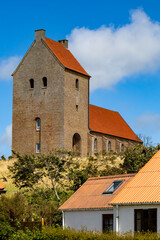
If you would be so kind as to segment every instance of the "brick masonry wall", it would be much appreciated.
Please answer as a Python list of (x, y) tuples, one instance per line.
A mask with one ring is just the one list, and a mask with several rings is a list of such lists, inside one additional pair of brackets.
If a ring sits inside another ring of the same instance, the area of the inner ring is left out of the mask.
[[(111, 144), (111, 150), (119, 152), (121, 152), (121, 147), (122, 143), (124, 146), (124, 150), (126, 147), (130, 147), (134, 145), (135, 143), (134, 141), (118, 137), (114, 136), (111, 136), (106, 134), (94, 132), (91, 132), (88, 136), (88, 142), (89, 154), (92, 155), (97, 152), (98, 153), (102, 153), (102, 151), (108, 151), (108, 143), (110, 140)], [(97, 139), (97, 148), (95, 151), (94, 146), (94, 139)]]
[[(41, 152), (46, 153), (55, 148), (64, 148), (64, 68), (58, 63), (56, 59), (44, 45), (41, 41), (37, 41), (33, 46), (24, 59), (18, 70), (15, 73), (13, 79), (13, 119), (12, 148), (22, 154), (25, 153), (35, 153), (36, 147), (36, 143), (38, 140), (39, 136), (36, 131), (36, 122), (35, 120), (38, 116), (41, 120), (41, 132), (40, 134)], [(42, 79), (45, 75), (48, 83), (47, 88), (43, 88)], [(34, 89), (30, 89), (29, 81), (32, 77), (34, 80)]]
[[(89, 93), (89, 79), (88, 77), (69, 70), (66, 70), (65, 74), (64, 91), (64, 138), (65, 148), (70, 149), (72, 148), (73, 142), (73, 136), (76, 132), (80, 135), (81, 139), (81, 155), (83, 156), (87, 155), (88, 149), (88, 131), (89, 133), (88, 124), (88, 115)], [(76, 89), (76, 79), (78, 79), (79, 83), (79, 87), (80, 88)], [(76, 109), (76, 105), (78, 105), (78, 112)]]

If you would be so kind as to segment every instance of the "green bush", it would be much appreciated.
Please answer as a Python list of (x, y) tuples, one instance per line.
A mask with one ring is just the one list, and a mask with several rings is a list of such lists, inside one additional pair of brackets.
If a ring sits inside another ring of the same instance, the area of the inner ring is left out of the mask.
[(12, 237), (13, 232), (14, 232), (12, 227), (10, 226), (9, 221), (8, 223), (5, 219), (4, 222), (1, 217), (0, 222), (0, 239), (3, 240), (7, 240), (11, 235)]
[(41, 230), (43, 231), (36, 230), (32, 232), (31, 233), (28, 229), (26, 232), (20, 231), (20, 230), (12, 234), (13, 235), (8, 238), (8, 240), (156, 240), (160, 239), (160, 235), (151, 233), (137, 233), (134, 235), (130, 233), (123, 235), (117, 235), (114, 233), (107, 233), (105, 234), (101, 233), (97, 233), (81, 231), (69, 230), (70, 229), (61, 230), (63, 229), (59, 227), (57, 228), (48, 227)]

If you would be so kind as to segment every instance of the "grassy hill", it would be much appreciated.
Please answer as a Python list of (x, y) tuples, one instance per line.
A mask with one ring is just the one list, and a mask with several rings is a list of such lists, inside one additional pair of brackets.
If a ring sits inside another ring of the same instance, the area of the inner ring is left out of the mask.
[(8, 166), (12, 166), (15, 161), (15, 159), (10, 159), (12, 160), (0, 160), (0, 180), (4, 185), (5, 186), (7, 191), (7, 196), (9, 193), (9, 195), (17, 191), (17, 189), (13, 183), (13, 181), (11, 177), (11, 174), (8, 168)]

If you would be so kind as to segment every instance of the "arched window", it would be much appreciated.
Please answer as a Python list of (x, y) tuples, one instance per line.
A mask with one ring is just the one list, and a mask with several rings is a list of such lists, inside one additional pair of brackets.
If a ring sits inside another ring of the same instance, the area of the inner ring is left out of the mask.
[(97, 138), (95, 138), (94, 141), (94, 150), (97, 150)]
[(108, 145), (108, 152), (110, 152), (111, 148), (111, 142), (109, 140)]
[(34, 79), (30, 79), (29, 81), (30, 85), (30, 88), (33, 89), (34, 87)]
[(47, 77), (43, 77), (42, 82), (43, 80), (43, 87), (45, 87), (46, 89), (47, 85)]
[(41, 122), (40, 118), (36, 118), (36, 130), (40, 131), (41, 127)]
[(79, 80), (77, 78), (75, 84), (76, 90), (79, 90)]
[(77, 133), (76, 132), (73, 136), (73, 151), (78, 154), (82, 153), (81, 152), (81, 138), (79, 134)]
[(124, 150), (124, 144), (121, 144), (121, 152), (125, 151)]

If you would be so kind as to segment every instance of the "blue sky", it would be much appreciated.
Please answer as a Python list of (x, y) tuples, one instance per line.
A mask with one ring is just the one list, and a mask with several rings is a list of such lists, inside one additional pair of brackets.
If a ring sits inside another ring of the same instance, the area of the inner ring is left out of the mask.
[(1, 2), (0, 13), (0, 108), (1, 115), (0, 122), (0, 157), (3, 153), (7, 158), (11, 153), (12, 96), (12, 79), (10, 76), (12, 72), (26, 52), (34, 39), (34, 30), (42, 28), (46, 30), (46, 36), (55, 40), (63, 39), (67, 37), (69, 40), (69, 47), (79, 61), (92, 77), (91, 80), (91, 86), (90, 103), (113, 110), (118, 111), (136, 133), (151, 137), (154, 144), (160, 143), (160, 45), (160, 1), (156, 0), (106, 0), (92, 1), (88, 0), (66, 1), (63, 0), (59, 1), (48, 0), (44, 1), (39, 0), (31, 1), (6, 0)]

